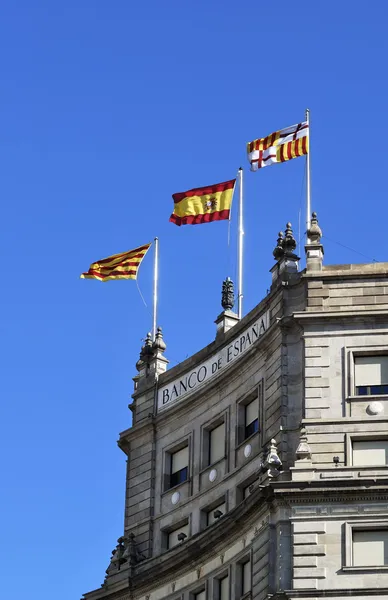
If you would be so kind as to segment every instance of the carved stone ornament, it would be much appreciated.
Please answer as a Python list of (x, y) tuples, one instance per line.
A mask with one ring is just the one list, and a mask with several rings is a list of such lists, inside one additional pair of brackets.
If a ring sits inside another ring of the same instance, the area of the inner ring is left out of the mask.
[(244, 448), (244, 456), (245, 458), (249, 458), (249, 457), (252, 453), (252, 448), (251, 444), (247, 444)]
[(126, 562), (123, 556), (125, 550), (124, 543), (124, 538), (120, 537), (117, 541), (119, 542), (116, 547), (112, 552), (112, 556), (108, 567), (106, 571), (107, 576), (113, 572), (120, 570), (121, 565)]
[(307, 232), (307, 236), (310, 242), (315, 243), (320, 243), (321, 238), (322, 236), (322, 232), (318, 224), (317, 213), (313, 211), (310, 226)]
[(209, 480), (210, 482), (214, 482), (217, 477), (217, 471), (216, 469), (212, 469), (209, 473)]
[(275, 439), (271, 439), (268, 449), (266, 458), (263, 464), (263, 470), (266, 470), (270, 478), (278, 477), (282, 471), (282, 463), (278, 455), (276, 440)]
[(125, 551), (122, 558), (128, 560), (131, 566), (132, 566), (140, 562), (146, 558), (143, 554), (139, 551), (138, 546), (135, 540), (135, 535), (131, 532), (128, 537), (129, 538), (124, 538)]
[(162, 329), (159, 326), (156, 333), (155, 340), (153, 343), (152, 348), (154, 352), (158, 352), (162, 355), (166, 349), (166, 345), (163, 339)]
[(148, 363), (150, 359), (153, 355), (153, 346), (151, 333), (147, 333), (143, 347), (141, 349), (140, 356), (140, 360), (144, 362)]
[(308, 443), (306, 432), (306, 429), (303, 427), (300, 432), (300, 441), (296, 451), (296, 459), (299, 460), (311, 460), (311, 449)]
[(297, 246), (296, 241), (293, 235), (292, 225), (289, 221), (286, 226), (285, 235), (283, 243), (283, 247), (286, 254), (293, 254)]
[(279, 261), (284, 255), (284, 234), (281, 230), (278, 235), (277, 244), (273, 251), (273, 255), (275, 259), (275, 260)]
[(228, 277), (223, 281), (222, 288), (222, 297), (221, 304), (224, 310), (232, 310), (235, 302), (234, 291), (234, 285), (232, 280)]
[(381, 402), (375, 401), (369, 404), (366, 409), (367, 414), (372, 415), (378, 415), (383, 413), (384, 411), (384, 406)]

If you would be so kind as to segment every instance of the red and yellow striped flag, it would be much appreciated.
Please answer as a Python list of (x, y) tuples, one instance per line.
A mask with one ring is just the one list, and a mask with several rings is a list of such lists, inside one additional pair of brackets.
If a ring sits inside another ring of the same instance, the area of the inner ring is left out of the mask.
[(174, 210), (169, 220), (179, 226), (189, 224), (200, 224), (220, 220), (225, 220), (229, 218), (232, 200), (236, 178), (229, 181), (205, 187), (193, 189), (185, 192), (173, 194), (174, 206)]
[(142, 260), (152, 244), (150, 243), (130, 251), (114, 255), (96, 262), (91, 265), (88, 272), (82, 273), (80, 277), (83, 278), (96, 279), (101, 281), (105, 281), (117, 279), (136, 279), (138, 270)]
[(248, 159), (251, 165), (251, 170), (255, 171), (266, 166), (285, 161), (308, 154), (308, 148), (309, 123), (306, 121), (275, 132), (266, 137), (257, 139), (247, 144)]

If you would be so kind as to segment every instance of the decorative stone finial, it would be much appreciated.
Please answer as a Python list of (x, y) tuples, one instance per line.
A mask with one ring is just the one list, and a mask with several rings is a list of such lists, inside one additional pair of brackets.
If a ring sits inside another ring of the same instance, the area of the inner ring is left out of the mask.
[(224, 310), (232, 310), (235, 302), (234, 293), (234, 286), (233, 282), (229, 276), (223, 281), (222, 288), (222, 295), (221, 304)]
[(163, 339), (162, 329), (159, 326), (156, 333), (155, 340), (152, 345), (152, 348), (154, 352), (158, 352), (162, 355), (166, 349), (166, 345)]
[(275, 439), (271, 439), (267, 449), (267, 453), (266, 458), (262, 466), (262, 471), (267, 471), (268, 477), (273, 478), (279, 476), (283, 469), (282, 467), (282, 463), (278, 455), (277, 445)]
[(283, 245), (285, 253), (294, 253), (295, 250), (297, 245), (294, 237), (293, 234), (292, 226), (290, 222), (288, 222), (286, 226), (285, 235), (283, 243)]
[(145, 557), (138, 549), (137, 544), (135, 540), (135, 535), (131, 532), (126, 540), (125, 538), (125, 544), (126, 548), (123, 555), (123, 559), (128, 560), (129, 564), (132, 566), (145, 559)]
[(108, 567), (106, 571), (107, 575), (110, 575), (112, 572), (120, 570), (120, 567), (123, 562), (125, 562), (123, 556), (125, 548), (124, 545), (124, 538), (120, 537), (117, 541), (118, 543), (116, 547), (112, 552), (112, 556)]
[(140, 358), (143, 362), (147, 362), (153, 354), (152, 341), (152, 337), (150, 331), (146, 336), (144, 345), (143, 346), (141, 350), (140, 357)]
[(284, 257), (284, 245), (283, 247), (284, 242), (284, 234), (281, 230), (278, 235), (277, 244), (273, 251), (273, 255), (275, 259), (277, 261)]
[(310, 224), (310, 226), (307, 232), (307, 235), (309, 242), (314, 243), (320, 243), (321, 238), (322, 236), (322, 232), (318, 224), (317, 214), (318, 213), (314, 212), (312, 214), (312, 218)]
[(300, 431), (300, 441), (296, 451), (296, 458), (298, 461), (303, 460), (311, 460), (311, 449), (308, 443), (307, 434), (306, 435), (306, 430), (303, 426)]

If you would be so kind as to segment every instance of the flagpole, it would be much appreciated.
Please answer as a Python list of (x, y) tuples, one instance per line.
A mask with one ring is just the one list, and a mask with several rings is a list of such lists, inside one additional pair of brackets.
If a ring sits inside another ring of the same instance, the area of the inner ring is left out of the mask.
[(306, 157), (306, 168), (307, 172), (306, 181), (306, 227), (307, 243), (309, 242), (308, 233), (310, 227), (311, 211), (311, 192), (310, 169), (310, 138), (311, 140), (310, 131), (310, 110), (306, 108), (306, 120), (308, 127), (308, 151)]
[(240, 320), (242, 317), (243, 286), (243, 234), (244, 236), (243, 227), (243, 170), (240, 166), (239, 173), (239, 207), (238, 248), (238, 316)]
[(158, 246), (159, 242), (157, 237), (155, 237), (154, 242), (154, 270), (153, 293), (153, 317), (152, 338), (154, 342), (156, 337), (157, 319), (157, 311), (158, 289)]

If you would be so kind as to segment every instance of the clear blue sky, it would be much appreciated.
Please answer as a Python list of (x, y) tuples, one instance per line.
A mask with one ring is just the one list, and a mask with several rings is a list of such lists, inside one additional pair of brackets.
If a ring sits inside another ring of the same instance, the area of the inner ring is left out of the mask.
[[(1, 427), (0, 563), (2, 570), (2, 596), (8, 600), (69, 600), (101, 585), (113, 546), (123, 529), (125, 457), (116, 446), (117, 433), (130, 425), (129, 401), (141, 342), (152, 322), (133, 281), (102, 283), (78, 279), (80, 274), (96, 259), (160, 238), (160, 313), (170, 364), (175, 364), (214, 339), (214, 319), (219, 314), (221, 282), (226, 275), (235, 276), (235, 213), (232, 224), (232, 249), (227, 253), (227, 222), (180, 228), (168, 223), (174, 192), (233, 178), (241, 163), (246, 171), (245, 313), (267, 293), (277, 232), (291, 219), (298, 237), (299, 210), (304, 211), (303, 180), (305, 162), (303, 158), (250, 174), (245, 153), (245, 142), (303, 120), (305, 107), (311, 108), (312, 198), (325, 236), (325, 262), (368, 262), (368, 258), (340, 246), (338, 242), (379, 261), (388, 260), (386, 239), (387, 109), (387, 0), (262, 2), (150, 0), (146, 2), (87, 0), (56, 2), (48, 0), (3, 0), (0, 9), (1, 90), (0, 97), (0, 164), (2, 291), (0, 295)], [(151, 306), (152, 253), (140, 268), (139, 285)]]

